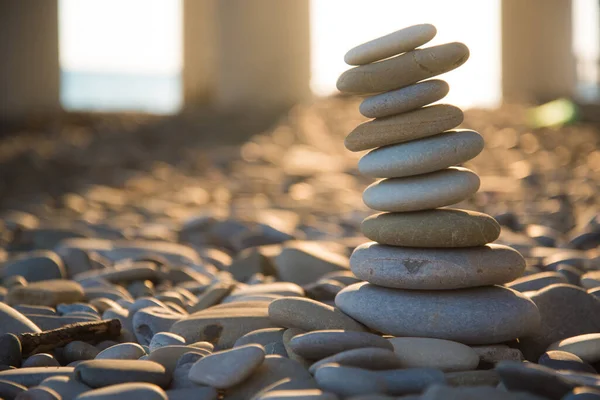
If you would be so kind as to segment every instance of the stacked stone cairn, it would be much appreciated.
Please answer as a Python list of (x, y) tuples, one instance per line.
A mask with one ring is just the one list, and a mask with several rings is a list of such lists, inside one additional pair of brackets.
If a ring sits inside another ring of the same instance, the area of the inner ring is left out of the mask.
[(354, 152), (369, 150), (359, 161), (359, 171), (366, 176), (382, 179), (369, 186), (363, 193), (364, 204), (380, 212), (367, 218), (362, 223), (363, 234), (373, 241), (357, 247), (350, 258), (351, 269), (357, 277), (365, 281), (347, 287), (337, 295), (335, 302), (342, 311), (375, 331), (395, 336), (447, 339), (471, 345), (501, 343), (531, 334), (539, 328), (540, 318), (536, 305), (525, 296), (501, 285), (521, 276), (526, 266), (523, 257), (510, 247), (490, 243), (499, 238), (500, 226), (491, 216), (482, 213), (447, 207), (473, 196), (480, 187), (480, 179), (473, 171), (457, 166), (477, 156), (484, 148), (483, 138), (473, 130), (454, 130), (463, 120), (463, 112), (453, 105), (443, 104), (427, 105), (443, 98), (449, 91), (449, 85), (443, 80), (424, 80), (457, 68), (467, 61), (470, 51), (464, 44), (456, 42), (419, 49), (436, 35), (436, 28), (428, 24), (409, 27), (355, 47), (346, 54), (345, 62), (356, 67), (342, 73), (336, 85), (344, 93), (367, 96), (359, 108), (363, 115), (374, 119), (356, 127), (345, 139), (347, 149)]

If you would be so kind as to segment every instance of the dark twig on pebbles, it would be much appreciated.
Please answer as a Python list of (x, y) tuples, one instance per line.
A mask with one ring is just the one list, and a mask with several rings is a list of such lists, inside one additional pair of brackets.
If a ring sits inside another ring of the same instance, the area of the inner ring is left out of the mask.
[(34, 354), (47, 351), (64, 346), (73, 341), (94, 342), (115, 339), (121, 334), (121, 322), (117, 319), (106, 320), (71, 324), (57, 329), (45, 331), (40, 333), (27, 333), (18, 335), (21, 342), (22, 350), (22, 356), (27, 357)]

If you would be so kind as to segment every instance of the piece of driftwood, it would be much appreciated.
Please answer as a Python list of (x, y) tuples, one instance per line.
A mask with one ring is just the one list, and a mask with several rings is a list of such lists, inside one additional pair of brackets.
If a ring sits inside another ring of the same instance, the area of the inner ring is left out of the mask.
[(119, 337), (121, 332), (121, 322), (117, 319), (106, 320), (71, 324), (60, 328), (39, 333), (26, 333), (18, 335), (21, 342), (22, 352), (22, 357), (27, 357), (31, 355), (55, 349), (55, 348), (64, 346), (73, 341), (93, 342), (94, 343), (105, 340), (113, 340)]

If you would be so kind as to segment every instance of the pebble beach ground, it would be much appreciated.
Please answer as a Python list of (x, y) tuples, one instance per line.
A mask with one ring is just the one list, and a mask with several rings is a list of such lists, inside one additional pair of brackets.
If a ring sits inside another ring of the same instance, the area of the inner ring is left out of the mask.
[[(529, 128), (524, 107), (507, 105), (497, 110), (467, 110), (461, 127), (478, 131), (487, 143), (480, 156), (464, 164), (481, 177), (481, 190), (455, 207), (492, 214), (503, 228), (497, 243), (515, 247), (527, 261), (524, 275), (505, 285), (532, 299), (542, 317), (539, 330), (505, 343), (468, 343), (424, 337), (390, 337), (365, 326), (335, 307), (336, 294), (359, 280), (350, 270), (351, 250), (367, 240), (360, 232), (361, 221), (372, 213), (363, 203), (361, 193), (373, 180), (358, 173), (359, 154), (344, 149), (344, 136), (365, 119), (358, 112), (358, 99), (338, 96), (299, 106), (274, 122), (255, 113), (239, 116), (205, 112), (164, 119), (138, 116), (72, 117), (48, 127), (35, 127), (0, 138), (0, 249), (2, 286), (0, 290), (0, 398), (71, 399), (251, 399), (600, 399), (600, 280), (598, 190), (600, 175), (599, 128), (581, 123), (560, 128)], [(474, 311), (465, 306), (452, 311), (467, 314)]]

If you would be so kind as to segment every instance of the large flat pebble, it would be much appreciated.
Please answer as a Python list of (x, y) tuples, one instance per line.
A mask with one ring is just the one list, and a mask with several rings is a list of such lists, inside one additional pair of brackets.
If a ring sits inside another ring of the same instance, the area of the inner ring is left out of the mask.
[(363, 156), (358, 163), (359, 172), (364, 175), (376, 178), (391, 178), (418, 175), (436, 171), (461, 164), (477, 156), (484, 149), (484, 140), (476, 131), (462, 129), (449, 131), (428, 137), (399, 144), (387, 146), (373, 150)]
[(367, 187), (363, 193), (363, 200), (368, 207), (380, 211), (403, 212), (424, 210), (451, 205), (466, 199), (476, 193), (480, 185), (480, 179), (475, 173), (465, 168), (457, 167), (452, 167), (447, 169), (417, 176), (385, 179), (374, 183)]
[(360, 104), (359, 109), (362, 115), (371, 118), (380, 118), (399, 114), (415, 110), (441, 99), (447, 95), (449, 91), (449, 86), (445, 81), (434, 79), (421, 82), (399, 89), (372, 96), (367, 98)]
[(457, 341), (468, 344), (482, 344), (497, 343), (521, 337), (536, 331), (540, 325), (540, 317), (534, 303), (519, 293), (506, 288), (497, 286), (446, 291), (422, 291), (391, 289), (373, 285), (365, 282), (349, 286), (336, 296), (336, 304), (342, 311), (370, 328), (383, 333), (398, 336), (430, 337)]
[(496, 240), (500, 234), (500, 225), (489, 215), (473, 211), (444, 208), (440, 209), (398, 213), (384, 213), (376, 214), (366, 218), (361, 225), (361, 229), (364, 235), (370, 239), (381, 244), (395, 246), (429, 248), (452, 248), (482, 246)]
[(398, 144), (435, 135), (456, 127), (462, 123), (464, 116), (462, 111), (457, 107), (446, 104), (438, 104), (397, 115), (373, 120), (360, 124), (349, 133), (344, 142), (347, 149), (354, 152), (372, 149), (378, 147)]
[(74, 373), (75, 379), (93, 388), (97, 388), (126, 383), (152, 383), (160, 386), (164, 388), (167, 387), (171, 379), (163, 366), (155, 362), (139, 360), (91, 360), (82, 362), (75, 367)]
[(25, 316), (13, 308), (3, 302), (0, 302), (0, 334), (11, 333), (15, 334), (28, 333), (37, 333), (41, 332), (41, 329)]
[(428, 249), (387, 246), (371, 242), (357, 247), (353, 253), (350, 260), (352, 270), (356, 276), (371, 283), (381, 286), (404, 289), (435, 290), (458, 289), (479, 286), (484, 286), (509, 282), (522, 274), (525, 269), (525, 260), (518, 252), (506, 246), (493, 244), (478, 247), (449, 249), (436, 248)]
[(23, 287), (12, 287), (9, 291), (5, 301), (9, 304), (23, 304), (49, 306), (53, 307), (61, 303), (68, 303), (81, 302), (84, 298), (84, 292), (82, 286), (76, 282), (68, 280), (48, 280), (40, 282), (35, 282)]
[(274, 324), (290, 328), (297, 328), (306, 331), (333, 329), (340, 329), (356, 331), (364, 331), (365, 327), (336, 308), (329, 305), (306, 298), (296, 297), (286, 297), (272, 302), (269, 306), (269, 317)]
[(359, 66), (346, 71), (340, 75), (337, 81), (337, 87), (341, 92), (359, 94), (366, 94), (383, 92), (404, 87), (424, 79), (430, 78), (452, 70), (465, 63), (469, 57), (469, 50), (463, 43), (453, 42), (421, 49), (414, 50), (380, 62)]
[(389, 350), (393, 350), (393, 345), (387, 340), (378, 335), (371, 333), (365, 332), (338, 330), (320, 330), (294, 336), (289, 343), (295, 353), (305, 358), (313, 360), (318, 360), (349, 350), (367, 347), (375, 347)]
[(189, 379), (197, 384), (209, 386), (219, 389), (226, 389), (239, 384), (251, 376), (254, 371), (261, 365), (265, 357), (265, 351), (262, 346), (255, 344), (251, 344), (219, 352), (207, 356), (194, 363), (189, 372)]

